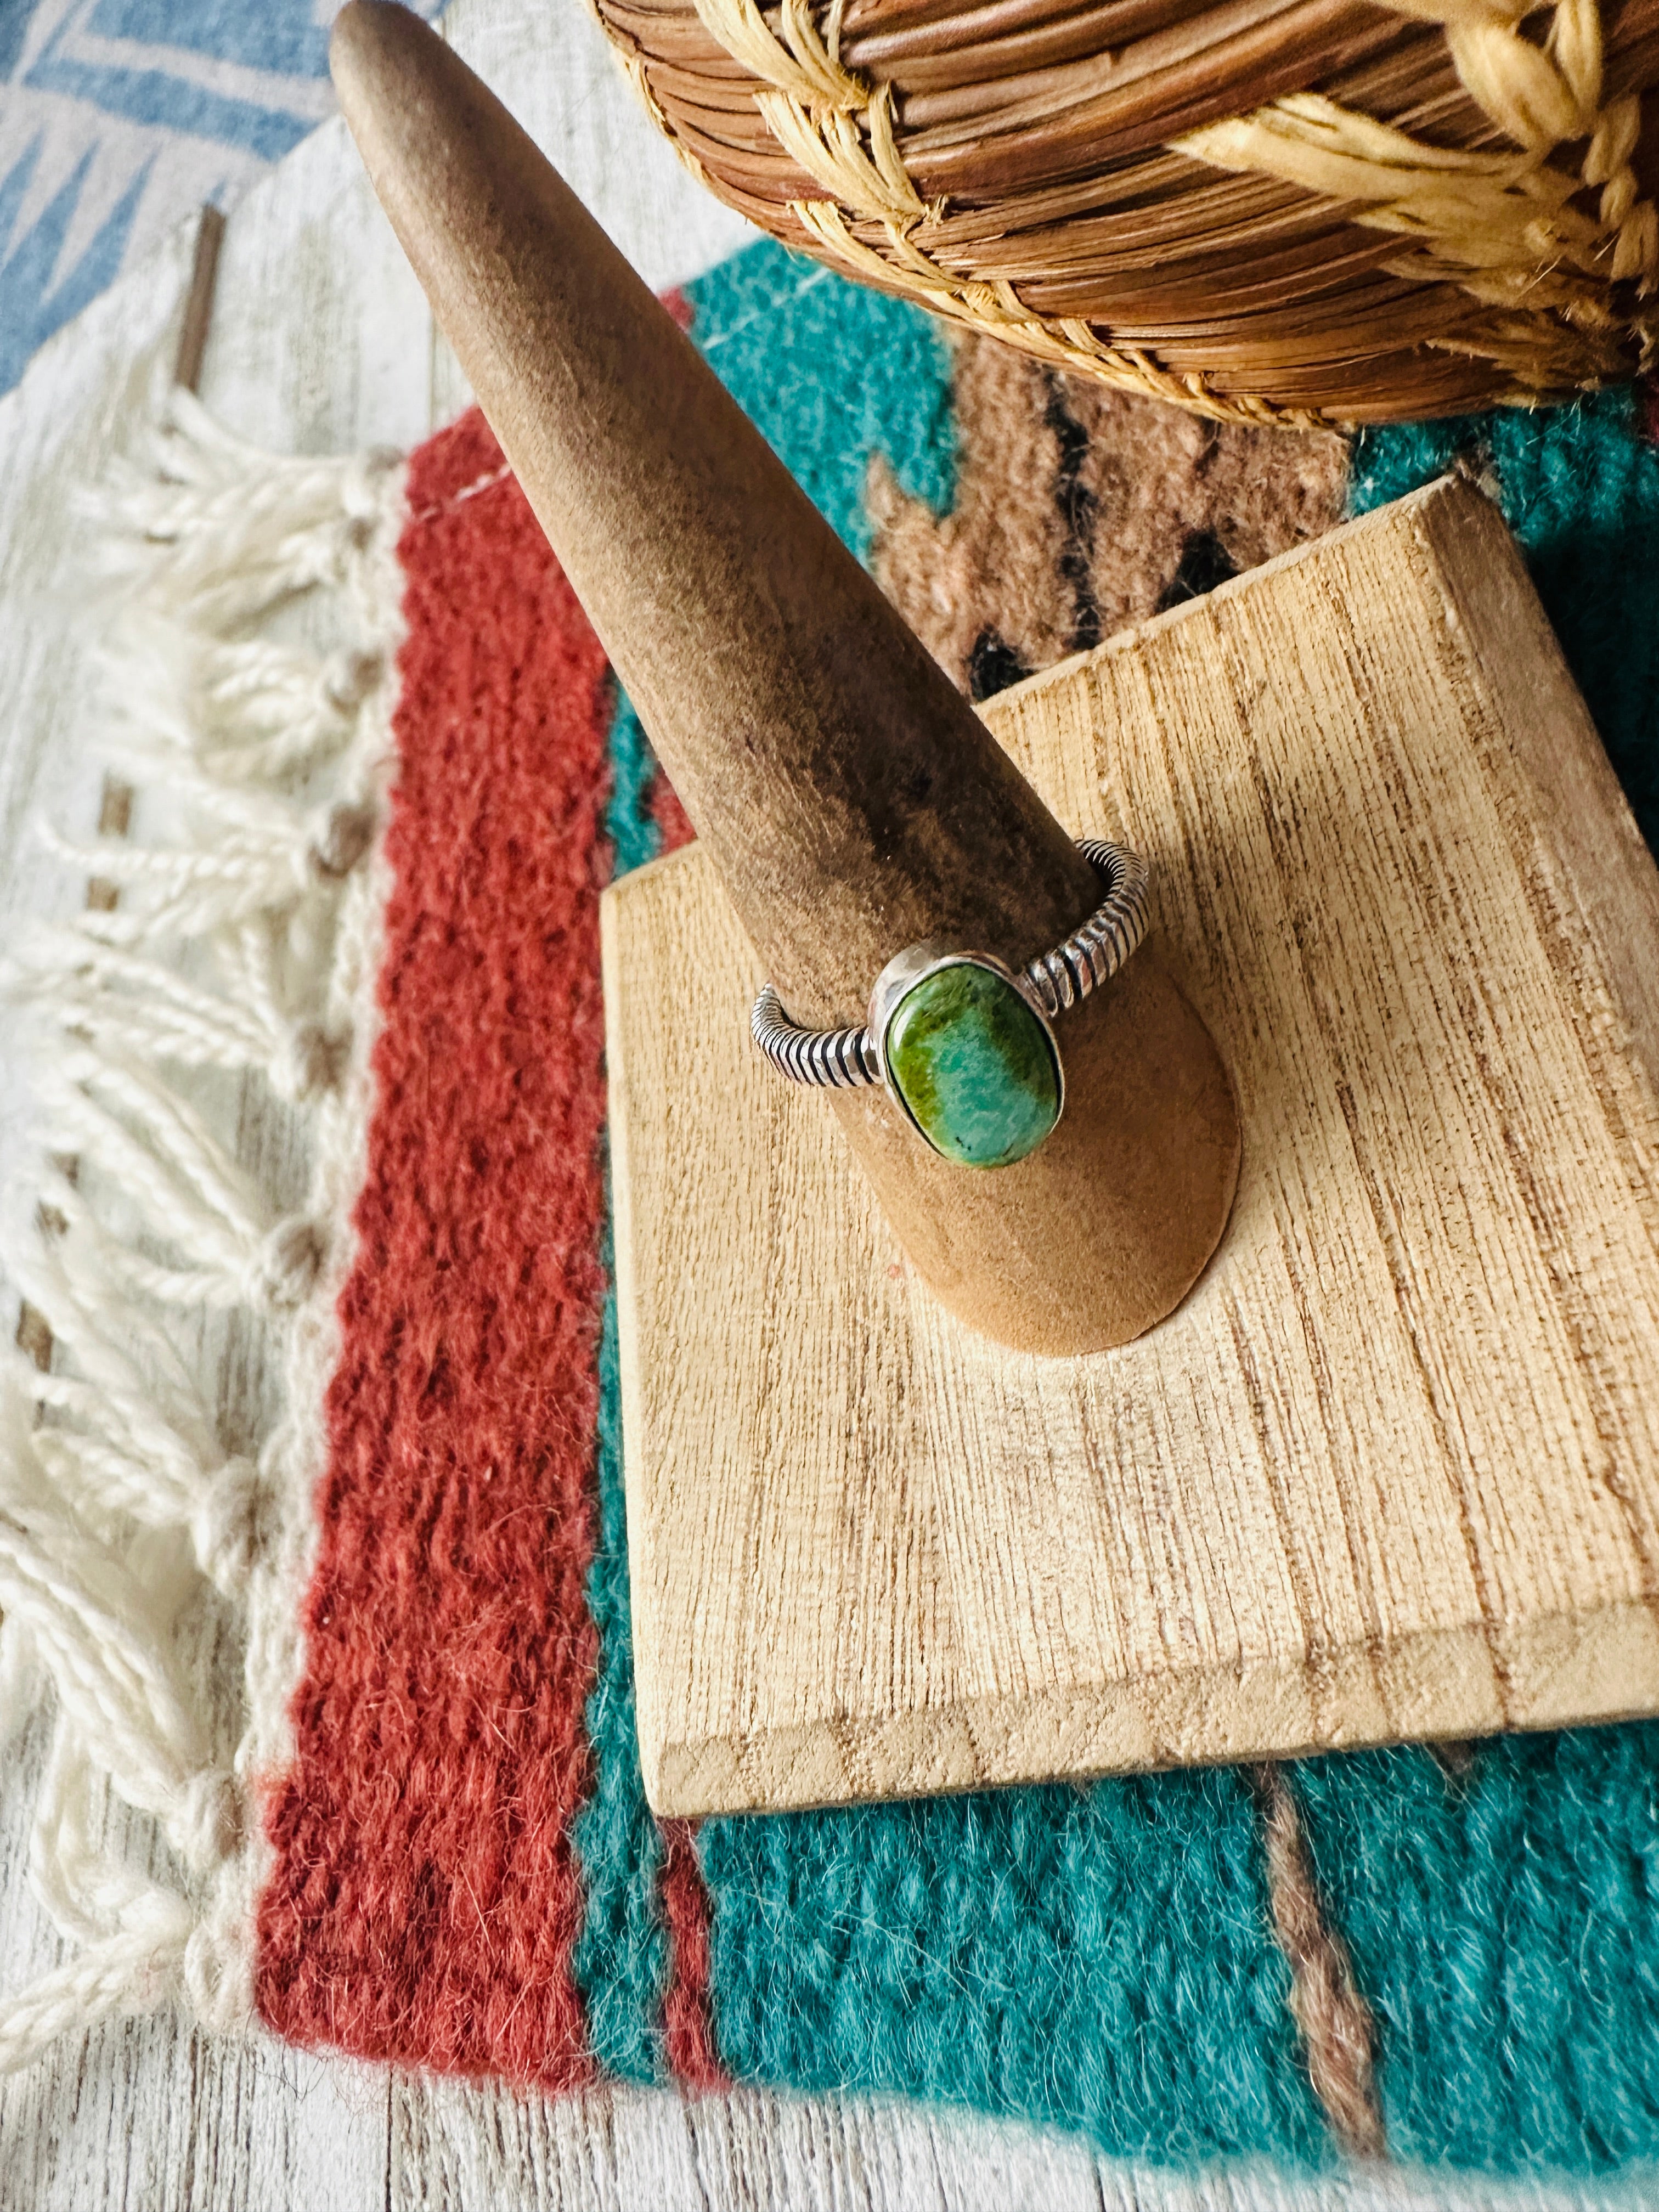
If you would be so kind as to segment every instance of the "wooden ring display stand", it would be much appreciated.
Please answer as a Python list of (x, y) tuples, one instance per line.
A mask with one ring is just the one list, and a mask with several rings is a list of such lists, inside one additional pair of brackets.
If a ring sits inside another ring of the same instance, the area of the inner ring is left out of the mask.
[[(506, 113), (412, 15), (356, 0), (335, 33), (341, 99), (382, 198), (508, 455), (675, 779), (701, 842), (606, 893), (604, 927), (635, 1660), (646, 1788), (664, 1814), (760, 1808), (1659, 1710), (1659, 885), (1502, 522), (1468, 486), (1435, 487), (970, 713)], [(1162, 933), (1065, 1034), (1072, 1099), (1057, 1136), (1018, 1169), (980, 1176), (938, 1163), (879, 1097), (793, 1091), (749, 1045), (746, 1002), (769, 969), (801, 1019), (856, 1020), (870, 978), (899, 945), (948, 931), (1019, 960), (1072, 925), (1091, 896), (1069, 832), (1122, 835), (1152, 860)]]
[[(944, 937), (997, 955), (1015, 970), (1064, 937), (1097, 902), (1095, 871), (640, 280), (493, 96), (409, 10), (362, 0), (338, 19), (334, 61), (342, 100), (380, 196), (514, 467), (791, 1015), (816, 1027), (861, 1022), (871, 987), (891, 955), (908, 945)], [(955, 1313), (1006, 1343), (1055, 1353), (1099, 1349), (1137, 1336), (1176, 1305), (1215, 1249), (1237, 1181), (1238, 1124), (1226, 1076), (1208, 1032), (1155, 956), (1145, 953), (1066, 1021), (1066, 1111), (1051, 1139), (1024, 1162), (994, 1174), (963, 1174), (927, 1149), (883, 1091), (837, 1092), (831, 1107), (914, 1261)]]

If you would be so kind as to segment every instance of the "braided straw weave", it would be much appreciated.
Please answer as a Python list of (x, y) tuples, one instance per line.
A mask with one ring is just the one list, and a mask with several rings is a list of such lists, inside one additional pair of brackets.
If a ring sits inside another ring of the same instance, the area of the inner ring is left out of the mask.
[(843, 270), (1065, 367), (1226, 420), (1313, 426), (1433, 416), (1496, 402), (1528, 405), (1646, 367), (1658, 328), (1659, 222), (1652, 198), (1655, 133), (1643, 131), (1643, 94), (1659, 79), (1659, 0), (833, 0), (826, 10), (799, 0), (594, 0), (651, 114), (713, 190), (763, 228)]

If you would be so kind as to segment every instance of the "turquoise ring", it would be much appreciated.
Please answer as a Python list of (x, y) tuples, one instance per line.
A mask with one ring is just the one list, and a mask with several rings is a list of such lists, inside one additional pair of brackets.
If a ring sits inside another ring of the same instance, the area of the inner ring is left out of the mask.
[(1065, 1073), (1055, 1026), (1058, 1018), (1105, 982), (1136, 950), (1147, 927), (1147, 871), (1140, 858), (1124, 846), (1082, 839), (1079, 848), (1103, 877), (1105, 896), (1087, 919), (1059, 945), (1016, 971), (994, 955), (938, 939), (911, 945), (890, 960), (876, 981), (865, 1026), (833, 1030), (810, 1030), (791, 1021), (772, 985), (764, 984), (751, 1009), (750, 1027), (755, 1043), (780, 1073), (799, 1083), (836, 1088), (882, 1085), (919, 1135), (942, 1158), (961, 1165), (990, 1170), (1030, 1157), (1058, 1124), (1065, 1103)]

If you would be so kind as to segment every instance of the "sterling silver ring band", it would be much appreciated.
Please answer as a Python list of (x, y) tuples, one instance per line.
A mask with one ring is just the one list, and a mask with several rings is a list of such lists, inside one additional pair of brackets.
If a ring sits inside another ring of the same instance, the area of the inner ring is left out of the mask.
[[(1091, 994), (1124, 964), (1141, 942), (1147, 927), (1147, 869), (1139, 856), (1124, 846), (1099, 840), (1079, 839), (1079, 849), (1103, 878), (1106, 896), (1086, 920), (1056, 947), (1029, 962), (1015, 980), (1019, 988), (1050, 1020)], [(786, 1012), (775, 987), (764, 983), (753, 1005), (750, 1023), (754, 1042), (775, 1069), (794, 1083), (834, 1088), (851, 1088), (884, 1082), (879, 1049), (868, 1025), (831, 1030), (811, 1030), (795, 1024)]]

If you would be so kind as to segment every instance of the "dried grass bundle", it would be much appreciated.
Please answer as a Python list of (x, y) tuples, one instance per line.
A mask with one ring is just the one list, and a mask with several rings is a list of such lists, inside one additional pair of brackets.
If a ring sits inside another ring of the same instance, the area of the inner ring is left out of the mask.
[(1528, 404), (1628, 375), (1647, 365), (1658, 331), (1659, 218), (1650, 195), (1656, 152), (1642, 100), (1659, 78), (1659, 0), (832, 0), (827, 10), (795, 0), (596, 0), (601, 19), (656, 120), (717, 194), (768, 230), (841, 268), (1066, 367), (1225, 419), (1317, 425), (1430, 416), (1494, 402)]

